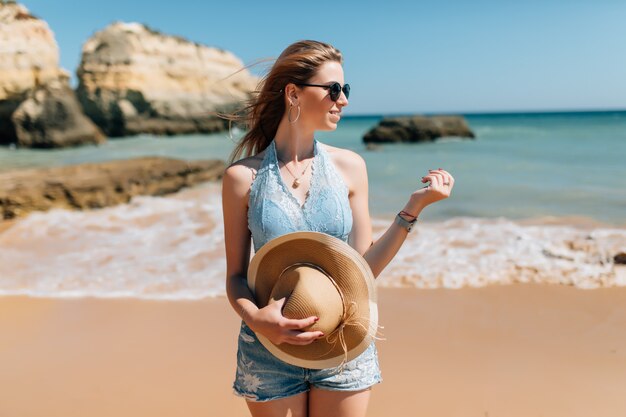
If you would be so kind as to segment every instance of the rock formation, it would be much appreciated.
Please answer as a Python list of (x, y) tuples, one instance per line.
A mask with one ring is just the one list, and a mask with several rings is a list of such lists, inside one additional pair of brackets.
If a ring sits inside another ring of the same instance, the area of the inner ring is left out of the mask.
[(59, 51), (53, 34), (46, 23), (31, 14), (24, 6), (12, 2), (8, 3), (2, 2), (0, 6), (0, 72), (0, 144), (15, 143), (19, 146), (46, 147), (70, 146), (82, 143), (98, 143), (104, 140), (102, 134), (90, 120), (85, 117), (68, 83), (69, 77), (67, 72), (59, 67)]
[(105, 137), (83, 113), (74, 93), (66, 83), (55, 80), (44, 86), (30, 91), (26, 99), (18, 107), (12, 115), (12, 119), (20, 146), (43, 148), (52, 148), (81, 145), (89, 143), (102, 143), (106, 141)]
[(256, 87), (259, 80), (244, 69), (241, 61), (230, 52), (188, 41), (179, 37), (159, 33), (142, 24), (117, 22), (94, 34), (83, 46), (81, 63), (77, 73), (79, 80), (77, 94), (84, 110), (99, 127), (109, 136), (122, 136), (140, 133), (171, 134), (218, 131), (227, 128), (228, 122), (209, 114), (215, 111), (230, 111), (238, 107)]
[(5, 219), (12, 219), (25, 215), (29, 212), (47, 210), (52, 208), (81, 209), (99, 208), (127, 202), (135, 195), (162, 195), (175, 192), (185, 187), (206, 181), (221, 179), (225, 166), (224, 161), (218, 160), (188, 161), (159, 157), (140, 158), (46, 168), (22, 169), (0, 173), (0, 223)]
[(464, 118), (460, 116), (417, 116), (391, 117), (383, 118), (379, 124), (366, 133), (363, 138), (363, 142), (368, 143), (420, 142), (431, 141), (444, 136), (454, 136), (474, 138), (475, 134), (471, 131)]

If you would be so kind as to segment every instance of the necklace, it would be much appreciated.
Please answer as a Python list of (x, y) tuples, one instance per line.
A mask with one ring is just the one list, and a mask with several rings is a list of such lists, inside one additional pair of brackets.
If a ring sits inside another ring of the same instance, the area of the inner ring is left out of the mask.
[(311, 159), (302, 172), (300, 176), (301, 177), (296, 177), (291, 171), (284, 161), (282, 161), (276, 154), (277, 159), (286, 167), (288, 171), (294, 179), (293, 183), (292, 184), (292, 188), (298, 188), (300, 184), (299, 180), (304, 174), (308, 168), (314, 158), (315, 157), (311, 158)]

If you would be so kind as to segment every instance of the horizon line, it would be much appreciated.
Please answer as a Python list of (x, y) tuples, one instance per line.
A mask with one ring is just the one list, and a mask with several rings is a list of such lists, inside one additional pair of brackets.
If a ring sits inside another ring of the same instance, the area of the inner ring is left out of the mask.
[(391, 116), (431, 115), (498, 115), (533, 114), (540, 114), (551, 113), (555, 114), (576, 113), (603, 113), (618, 112), (616, 113), (626, 112), (626, 108), (617, 109), (619, 108), (593, 108), (589, 109), (547, 109), (517, 110), (490, 110), (468, 111), (464, 111), (418, 112), (420, 111), (412, 112), (366, 113), (347, 114), (342, 117), (368, 117)]

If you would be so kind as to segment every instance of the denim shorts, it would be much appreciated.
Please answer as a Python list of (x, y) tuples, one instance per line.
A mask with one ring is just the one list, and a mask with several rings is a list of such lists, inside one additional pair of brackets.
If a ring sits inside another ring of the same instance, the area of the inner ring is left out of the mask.
[(377, 355), (377, 351), (374, 342), (359, 356), (346, 363), (343, 371), (339, 372), (339, 368), (315, 369), (305, 368), (289, 364), (277, 358), (266, 349), (260, 342), (253, 331), (242, 321), (238, 342), (236, 377), (233, 386), (234, 393), (250, 401), (265, 401), (274, 400), (295, 395), (309, 391), (311, 386), (321, 389), (343, 391), (356, 391), (365, 389), (382, 381)]

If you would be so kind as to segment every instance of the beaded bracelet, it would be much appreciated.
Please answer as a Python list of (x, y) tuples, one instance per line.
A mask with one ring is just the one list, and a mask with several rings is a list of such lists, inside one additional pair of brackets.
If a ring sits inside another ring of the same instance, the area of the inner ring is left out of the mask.
[(418, 217), (416, 216), (411, 214), (403, 210), (398, 213), (398, 214), (407, 216), (413, 219), (415, 219)]

